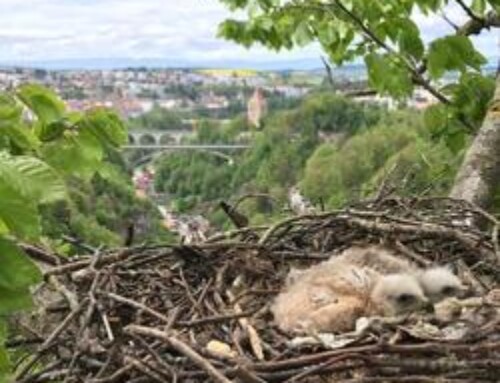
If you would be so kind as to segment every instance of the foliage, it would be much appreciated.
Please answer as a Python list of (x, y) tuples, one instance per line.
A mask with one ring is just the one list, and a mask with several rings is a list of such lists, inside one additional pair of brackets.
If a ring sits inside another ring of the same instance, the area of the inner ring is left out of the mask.
[[(252, 147), (242, 154), (231, 154), (232, 162), (216, 153), (173, 153), (159, 160), (155, 182), (157, 191), (168, 193), (174, 202), (174, 208), (183, 212), (189, 211), (206, 203), (249, 192), (269, 193), (276, 197), (286, 198), (287, 188), (299, 181), (306, 162), (324, 136), (328, 139), (338, 140), (342, 136), (348, 137), (377, 122), (385, 114), (380, 108), (359, 104), (335, 95), (330, 92), (318, 92), (306, 97), (297, 108), (273, 113), (264, 121), (263, 129), (257, 132), (251, 131), (243, 118), (237, 118), (228, 124), (204, 121), (199, 125), (195, 140), (206, 143), (222, 143), (243, 140), (243, 135), (252, 135)], [(269, 214), (277, 214), (276, 208), (263, 200), (245, 202), (242, 207), (255, 223), (270, 219)], [(212, 220), (223, 227), (226, 223), (225, 216), (214, 211), (211, 215)]]
[(178, 113), (162, 108), (157, 105), (155, 105), (152, 110), (135, 118), (129, 120), (129, 128), (141, 129), (164, 130), (177, 130), (181, 129), (186, 128), (183, 124), (182, 117)]
[(227, 179), (230, 178), (231, 171), (231, 167), (225, 159), (206, 153), (188, 152), (190, 154), (174, 153), (159, 162), (155, 182), (156, 190), (160, 192), (167, 192), (176, 202), (178, 210), (182, 212), (194, 207), (196, 204), (204, 200), (214, 200), (218, 198), (228, 198), (231, 192), (227, 184)]
[(445, 145), (433, 141), (423, 128), (422, 123), (414, 112), (399, 112), (383, 120), (376, 126), (353, 137), (341, 145), (325, 144), (318, 147), (307, 163), (304, 176), (301, 185), (306, 195), (312, 199), (325, 201), (327, 206), (333, 208), (376, 192), (376, 188), (385, 180), (389, 185), (397, 187), (400, 194), (417, 194), (432, 190), (434, 194), (445, 195), (451, 185), (460, 157), (455, 156)]
[[(411, 95), (415, 86), (423, 87), (435, 95), (442, 104), (432, 109), (426, 121), (430, 122), (429, 128), (436, 129), (436, 121), (440, 121), (439, 134), (452, 149), (460, 150), (466, 142), (465, 135), (474, 131), (484, 116), (486, 105), (492, 94), (492, 84), (481, 72), (481, 66), (487, 62), (470, 40), (470, 36), (493, 26), (494, 20), (499, 18), (498, 0), (485, 0), (459, 3), (469, 20), (449, 35), (442, 36), (424, 44), (421, 31), (412, 19), (415, 12), (434, 15), (446, 14), (447, 0), (394, 0), (390, 1), (334, 0), (327, 2), (312, 0), (287, 1), (281, 0), (220, 0), (233, 11), (246, 11), (247, 19), (228, 19), (220, 25), (219, 32), (221, 36), (247, 46), (258, 43), (275, 50), (287, 49), (318, 42), (332, 62), (338, 65), (363, 58), (368, 69), (369, 85), (381, 94), (387, 94), (398, 99), (404, 99)], [(452, 84), (441, 87), (440, 81), (451, 73), (460, 74)]]
[[(2, 317), (20, 309), (29, 307), (31, 302), (30, 287), (40, 281), (41, 275), (38, 269), (23, 252), (17, 243), (26, 240), (33, 242), (41, 239), (42, 231), (42, 216), (40, 208), (68, 199), (67, 177), (76, 175), (85, 180), (90, 179), (101, 167), (105, 153), (122, 144), (126, 135), (123, 125), (114, 113), (106, 109), (96, 109), (83, 113), (71, 113), (65, 110), (63, 102), (52, 92), (40, 86), (28, 84), (20, 87), (13, 93), (0, 93), (0, 256), (2, 265), (0, 272), (0, 313)], [(8, 369), (8, 363), (5, 350), (0, 346), (0, 381)], [(5, 335), (4, 323), (0, 320), (0, 344), (3, 344)]]

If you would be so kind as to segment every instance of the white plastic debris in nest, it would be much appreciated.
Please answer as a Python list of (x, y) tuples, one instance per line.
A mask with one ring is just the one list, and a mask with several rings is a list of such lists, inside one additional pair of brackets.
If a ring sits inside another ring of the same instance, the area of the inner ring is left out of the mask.
[(319, 333), (312, 336), (308, 336), (296, 337), (289, 341), (286, 345), (290, 348), (301, 348), (307, 346), (323, 345), (325, 348), (332, 349), (336, 349), (344, 347), (353, 343), (358, 340), (359, 336), (354, 331), (349, 333), (341, 334), (323, 333)]
[(295, 337), (286, 344), (291, 348), (298, 348), (306, 346), (322, 345), (326, 348), (331, 349), (338, 349), (349, 345), (359, 340), (378, 318), (361, 317), (357, 321), (355, 331), (340, 334), (326, 333), (320, 333), (308, 336), (303, 336)]
[(207, 343), (206, 349), (211, 352), (220, 356), (228, 358), (233, 358), (237, 357), (237, 353), (227, 344), (223, 342), (216, 340), (212, 340)]

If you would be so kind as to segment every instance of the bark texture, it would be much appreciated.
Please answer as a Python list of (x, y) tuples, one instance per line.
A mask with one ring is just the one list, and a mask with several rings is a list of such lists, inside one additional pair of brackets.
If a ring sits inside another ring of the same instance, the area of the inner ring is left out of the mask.
[(487, 210), (491, 206), (496, 188), (500, 182), (500, 76), (497, 76), (496, 89), (495, 94), (483, 124), (466, 154), (462, 165), (457, 174), (454, 185), (449, 197), (463, 199), (473, 203)]

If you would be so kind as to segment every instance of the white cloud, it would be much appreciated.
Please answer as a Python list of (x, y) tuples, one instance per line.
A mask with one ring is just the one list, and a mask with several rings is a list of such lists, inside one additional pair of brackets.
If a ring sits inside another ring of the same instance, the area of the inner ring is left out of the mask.
[[(157, 58), (186, 60), (191, 62), (202, 61), (248, 60), (249, 62), (311, 58), (319, 60), (320, 50), (314, 47), (286, 52), (279, 55), (258, 47), (247, 50), (232, 43), (216, 38), (217, 24), (230, 14), (218, 0), (23, 0), (0, 0), (0, 61), (53, 60), (83, 58)], [(420, 14), (415, 16), (416, 21), (424, 28), (424, 35), (429, 39), (450, 30), (442, 19), (424, 17)], [(478, 39), (478, 46), (490, 57), (496, 46), (492, 32)], [(450, 8), (448, 16), (460, 24), (462, 16), (457, 8)]]

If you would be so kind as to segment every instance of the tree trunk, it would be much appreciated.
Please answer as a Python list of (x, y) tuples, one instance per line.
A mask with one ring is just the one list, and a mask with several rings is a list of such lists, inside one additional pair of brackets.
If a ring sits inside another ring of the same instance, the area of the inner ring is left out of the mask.
[(486, 210), (490, 208), (493, 201), (495, 191), (500, 182), (500, 75), (497, 75), (496, 88), (495, 94), (483, 124), (466, 154), (463, 162), (456, 177), (455, 182), (449, 197), (463, 199), (473, 203)]

